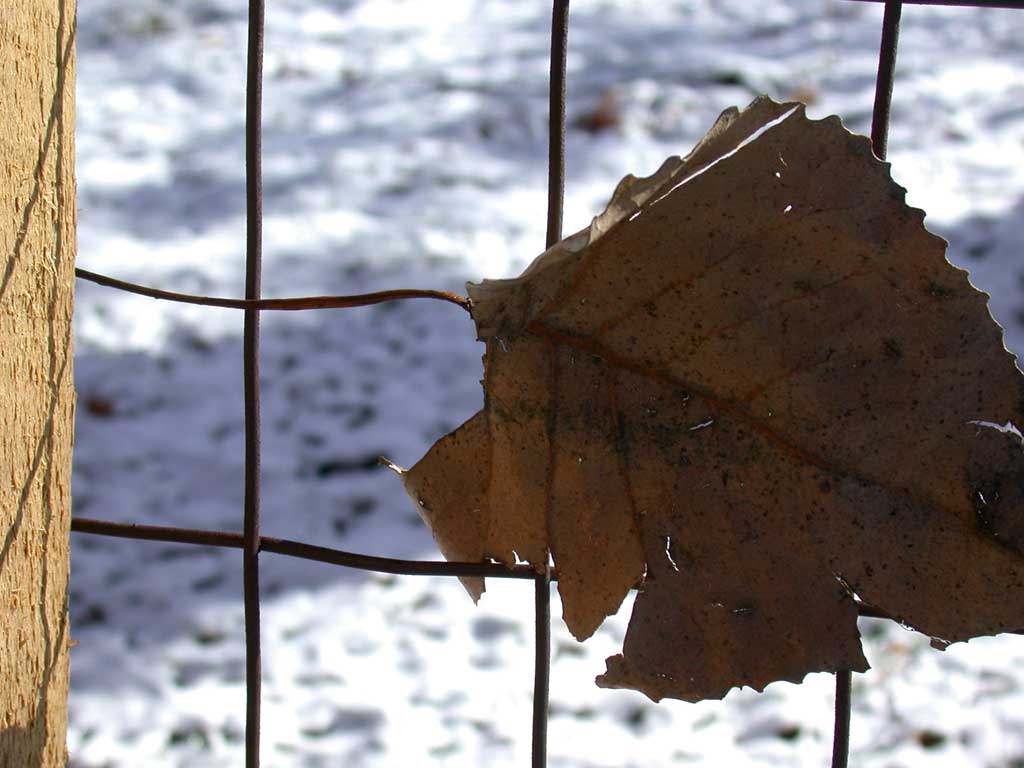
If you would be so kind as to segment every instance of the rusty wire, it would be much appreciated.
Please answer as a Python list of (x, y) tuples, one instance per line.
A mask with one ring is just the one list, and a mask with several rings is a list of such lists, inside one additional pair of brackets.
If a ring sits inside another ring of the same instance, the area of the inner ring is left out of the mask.
[(295, 311), (313, 309), (350, 308), (367, 306), (387, 302), (414, 299), (433, 299), (453, 303), (470, 312), (473, 304), (469, 298), (452, 292), (424, 289), (395, 289), (364, 294), (337, 296), (314, 296), (268, 299), (237, 299), (180, 293), (153, 288), (121, 280), (80, 268), (76, 268), (75, 273), (78, 278), (125, 292), (174, 302), (233, 309), (254, 309), (264, 311)]
[[(569, 0), (553, 0), (552, 10), (549, 83), (549, 128), (547, 222), (545, 247), (549, 248), (561, 239), (562, 230), (565, 176), (565, 139), (566, 71), (568, 40)], [(543, 572), (535, 576), (535, 668), (533, 694), (531, 768), (542, 768), (546, 765), (548, 712), (550, 677), (550, 603), (551, 569), (546, 563)]]
[(985, 8), (1002, 9), (1024, 9), (1024, 0), (904, 0), (898, 3), (893, 3), (889, 0), (855, 0), (861, 2), (885, 3), (895, 5), (918, 5)]
[[(246, 655), (246, 767), (259, 767), (261, 666), (260, 639), (259, 552), (264, 551), (357, 569), (403, 575), (476, 576), (533, 580), (535, 592), (535, 668), (531, 755), (533, 768), (545, 766), (550, 668), (550, 584), (559, 577), (551, 567), (539, 574), (527, 565), (409, 560), (370, 556), (322, 546), (260, 535), (259, 315), (260, 311), (348, 308), (390, 301), (425, 298), (450, 302), (472, 312), (468, 298), (444, 291), (401, 289), (351, 296), (320, 296), (279, 299), (261, 299), (262, 241), (262, 214), (261, 131), (264, 0), (249, 0), (246, 91), (246, 275), (244, 300), (175, 293), (138, 285), (77, 268), (76, 277), (122, 291), (171, 301), (244, 310), (243, 357), (245, 424), (245, 485), (243, 533), (132, 524), (73, 517), (70, 528), (77, 533), (242, 549)], [(565, 172), (566, 61), (568, 42), (569, 0), (552, 0), (551, 50), (549, 84), (549, 154), (546, 247), (550, 247), (561, 238)], [(885, 4), (871, 130), (872, 145), (878, 158), (885, 160), (901, 17), (903, 4), (1024, 9), (1024, 0), (853, 0)], [(835, 722), (831, 768), (846, 768), (848, 763), (852, 674), (842, 669), (836, 673)], [(857, 600), (859, 615), (894, 620), (883, 611)]]
[[(882, 26), (872, 118), (871, 135), (872, 146), (875, 154), (881, 161), (886, 158), (892, 99), (902, 6), (901, 0), (884, 0), (885, 4)], [(852, 690), (852, 674), (850, 670), (840, 670), (836, 672), (834, 733), (831, 768), (846, 768), (848, 763), (850, 730)]]
[[(247, 307), (244, 311), (243, 342), (243, 381), (245, 457), (244, 469), (243, 572), (244, 616), (246, 655), (246, 720), (245, 735), (247, 768), (258, 768), (260, 760), (260, 710), (262, 685), (259, 576), (260, 521), (260, 465), (261, 457), (259, 351), (260, 310)], [(246, 260), (245, 299), (258, 300), (261, 296), (262, 259), (262, 113), (263, 59), (265, 16), (265, 0), (249, 0), (245, 129), (246, 223)]]

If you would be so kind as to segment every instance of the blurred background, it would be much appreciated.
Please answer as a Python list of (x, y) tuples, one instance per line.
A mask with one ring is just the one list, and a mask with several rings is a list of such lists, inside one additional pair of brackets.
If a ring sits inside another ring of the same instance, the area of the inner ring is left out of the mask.
[[(270, 0), (267, 10), (264, 101), (264, 295), (347, 294), (400, 287), (464, 290), (465, 281), (515, 275), (543, 249), (546, 205), (547, 86), (551, 7), (537, 0)], [(493, 582), (476, 608), (455, 580), (382, 576), (266, 555), (261, 558), (264, 629), (263, 762), (269, 766), (519, 766), (528, 764), (532, 681), (532, 591), (528, 584)], [(244, 0), (81, 0), (78, 15), (79, 267), (173, 291), (241, 297), (244, 283), (244, 109), (246, 6)], [(440, 555), (395, 478), (374, 463), (381, 453), (405, 467), (480, 407), (481, 347), (465, 312), (436, 302), (407, 302), (361, 309), (263, 315), (263, 533), (374, 554), (432, 559)], [(838, 113), (852, 131), (869, 132), (882, 6), (848, 0), (573, 0), (569, 24), (566, 234), (585, 227), (624, 174), (649, 175), (669, 155), (687, 153), (725, 107), (745, 105), (759, 94), (804, 101), (812, 118)], [(69, 747), (72, 766), (238, 766), (244, 751), (244, 654), (239, 551), (74, 535), (71, 597), (73, 638)], [(241, 531), (243, 459), (240, 312), (153, 301), (78, 282), (75, 325), (78, 407), (73, 493), (76, 516)], [(1024, 11), (906, 6), (903, 15), (888, 159), (911, 204), (927, 211), (927, 226), (950, 241), (949, 256), (987, 293), (1012, 350), (1024, 350)], [(549, 765), (566, 767), (827, 765), (831, 747), (833, 678), (823, 675), (701, 704), (653, 703), (638, 693), (597, 689), (592, 681), (621, 642), (630, 605), (582, 646), (565, 632), (555, 601)], [(862, 621), (871, 672), (855, 677), (851, 765), (1024, 766), (1024, 641), (1012, 635), (931, 651), (927, 639), (894, 625)]]

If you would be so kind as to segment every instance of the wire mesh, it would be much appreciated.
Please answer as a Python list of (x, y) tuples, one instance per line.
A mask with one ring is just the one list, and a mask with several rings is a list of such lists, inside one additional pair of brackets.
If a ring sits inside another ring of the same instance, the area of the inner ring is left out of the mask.
[[(73, 532), (154, 541), (233, 548), (242, 550), (246, 656), (246, 696), (245, 759), (247, 768), (258, 768), (260, 761), (260, 710), (261, 678), (259, 553), (265, 551), (362, 570), (401, 575), (462, 577), (476, 576), (533, 580), (535, 596), (535, 665), (532, 725), (532, 766), (540, 768), (546, 764), (550, 651), (550, 586), (558, 577), (556, 569), (549, 567), (539, 574), (527, 565), (507, 566), (495, 563), (463, 563), (386, 558), (260, 535), (260, 435), (259, 320), (261, 311), (314, 309), (363, 306), (389, 301), (420, 298), (445, 300), (469, 309), (468, 299), (447, 292), (403, 289), (353, 296), (324, 296), (261, 300), (262, 246), (262, 101), (265, 0), (249, 0), (247, 54), (245, 139), (246, 191), (246, 261), (245, 300), (237, 300), (160, 291), (76, 268), (76, 277), (118, 290), (178, 302), (243, 309), (243, 359), (245, 439), (244, 514), (242, 534), (196, 529), (131, 524), (77, 517), (70, 523)], [(552, 11), (549, 87), (549, 137), (546, 247), (561, 239), (565, 177), (566, 58), (568, 50), (569, 0), (553, 0)], [(904, 4), (1024, 9), (1024, 0), (850, 0), (884, 4), (871, 132), (875, 153), (882, 160), (886, 155), (901, 15)], [(849, 753), (852, 675), (848, 670), (836, 673), (835, 720), (831, 768), (846, 768)], [(861, 616), (891, 619), (886, 613), (859, 601), (857, 607)]]

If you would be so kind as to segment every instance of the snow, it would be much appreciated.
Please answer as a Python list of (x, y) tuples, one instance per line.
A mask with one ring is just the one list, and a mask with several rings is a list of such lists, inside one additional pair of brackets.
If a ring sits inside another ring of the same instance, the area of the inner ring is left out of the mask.
[[(408, 286), (461, 290), (465, 280), (515, 275), (542, 249), (545, 223), (549, 6), (508, 0), (275, 0), (268, 4), (265, 71), (265, 295), (341, 294)], [(263, 606), (263, 762), (272, 766), (508, 766), (528, 764), (533, 665), (532, 590), (527, 582), (493, 580), (477, 608), (454, 579), (380, 576), (265, 554), (261, 558)], [(78, 99), (79, 265), (127, 280), (184, 292), (240, 296), (244, 272), (244, 63), (246, 7), (242, 0), (86, 0), (79, 7)], [(373, 554), (434, 559), (439, 553), (392, 475), (373, 464), (379, 454), (408, 467), (435, 439), (480, 408), (480, 353), (469, 317), (450, 304), (407, 302), (362, 309), (263, 315), (263, 533)], [(879, 5), (838, 0), (680, 0), (643, 4), (620, 0), (573, 0), (570, 29), (566, 233), (586, 225), (625, 173), (650, 174), (667, 155), (688, 151), (722, 109), (762, 93), (808, 100), (813, 118), (838, 113), (854, 131), (869, 130), (881, 12)], [(71, 592), (73, 638), (69, 746), (72, 766), (237, 766), (244, 752), (244, 652), (238, 551), (74, 535)], [(73, 490), (77, 516), (240, 531), (242, 497), (241, 314), (231, 311), (158, 302), (79, 282), (75, 323), (78, 412)], [(1011, 349), (1024, 350), (1024, 268), (1018, 251), (1024, 229), (1024, 12), (907, 6), (904, 10), (889, 155), (894, 174), (976, 284), (989, 293)], [(554, 621), (549, 758), (550, 766), (827, 765), (832, 742), (832, 677), (733, 692), (722, 702), (653, 704), (638, 693), (598, 690), (592, 680), (622, 641), (629, 604), (582, 646)], [(851, 765), (1008, 766), (1024, 763), (1024, 644), (1016, 637), (987, 638), (933, 652), (925, 638), (879, 621), (862, 621), (871, 672), (855, 677)], [(616, 105), (619, 124), (595, 133), (577, 127), (603, 100)]]

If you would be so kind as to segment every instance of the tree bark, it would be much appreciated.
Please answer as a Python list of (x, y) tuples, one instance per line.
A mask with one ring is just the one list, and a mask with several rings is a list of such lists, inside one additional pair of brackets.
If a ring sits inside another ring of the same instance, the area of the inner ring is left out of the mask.
[(0, 5), (0, 766), (65, 766), (69, 640), (67, 610), (69, 564), (70, 476), (74, 402), (71, 353), (71, 320), (75, 246), (75, 187), (73, 173), (75, 0), (1, 0)]

